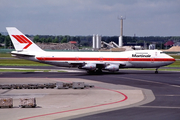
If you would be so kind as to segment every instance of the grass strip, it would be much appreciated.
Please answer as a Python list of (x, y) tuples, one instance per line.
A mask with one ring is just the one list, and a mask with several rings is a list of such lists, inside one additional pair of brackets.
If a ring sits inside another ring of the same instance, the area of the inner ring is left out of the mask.
[(0, 66), (52, 66), (50, 65), (41, 63), (27, 60), (21, 59), (0, 59)]
[(180, 59), (180, 55), (169, 55), (172, 57), (176, 59)]
[(44, 64), (1, 64), (0, 62), (0, 66), (50, 66), (52, 65)]
[(180, 67), (180, 61), (178, 60), (179, 61), (175, 61), (174, 63), (167, 66), (165, 67)]
[[(140, 69), (136, 68), (129, 68), (125, 70), (140, 70), (145, 71), (143, 70), (151, 71), (155, 71), (155, 69), (153, 68), (148, 68), (142, 69), (138, 68)], [(180, 71), (180, 69), (158, 69), (158, 71)]]
[[(0, 72), (51, 72), (51, 70), (26, 70), (12, 69), (0, 69)], [(58, 72), (65, 72), (67, 71), (57, 70), (59, 71), (55, 71)]]
[[(0, 72), (37, 72), (35, 71), (40, 72), (43, 70), (24, 70), (12, 69), (0, 69)], [(45, 72), (44, 70), (43, 72)]]
[(0, 57), (12, 57), (10, 53), (0, 53)]

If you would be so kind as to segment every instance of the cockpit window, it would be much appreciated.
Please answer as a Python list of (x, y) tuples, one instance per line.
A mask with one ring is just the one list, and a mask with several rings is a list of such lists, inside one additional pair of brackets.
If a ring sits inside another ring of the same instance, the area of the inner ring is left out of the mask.
[(164, 54), (164, 52), (160, 52), (160, 54)]

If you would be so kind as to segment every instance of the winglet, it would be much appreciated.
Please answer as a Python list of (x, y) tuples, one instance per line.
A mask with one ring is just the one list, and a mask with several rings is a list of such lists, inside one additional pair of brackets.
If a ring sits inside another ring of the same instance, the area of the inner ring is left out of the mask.
[(6, 27), (6, 28), (11, 39), (16, 50), (17, 51), (24, 51), (22, 50), (27, 51), (34, 51), (38, 52), (39, 51), (44, 51), (34, 43), (16, 28), (14, 27)]

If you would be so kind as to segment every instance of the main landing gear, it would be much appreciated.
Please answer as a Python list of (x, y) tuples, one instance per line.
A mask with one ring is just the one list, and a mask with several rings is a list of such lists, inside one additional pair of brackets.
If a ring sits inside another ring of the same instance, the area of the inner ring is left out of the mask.
[(102, 69), (100, 68), (99, 67), (96, 71), (96, 73), (102, 74), (100, 73), (102, 73)]
[(87, 70), (87, 73), (90, 74), (102, 74), (102, 70), (103, 69), (99, 68), (95, 70)]
[(155, 74), (158, 74), (158, 68), (156, 68)]

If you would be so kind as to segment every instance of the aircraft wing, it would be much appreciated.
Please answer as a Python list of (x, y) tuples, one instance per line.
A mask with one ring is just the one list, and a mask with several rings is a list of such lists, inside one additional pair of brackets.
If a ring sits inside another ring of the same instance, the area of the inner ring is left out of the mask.
[(78, 67), (78, 68), (83, 69), (89, 70), (93, 71), (97, 69), (102, 69), (110, 71), (118, 71), (120, 67), (125, 66), (126, 66), (126, 63), (125, 62), (115, 63), (108, 62), (104, 63), (104, 62), (101, 63), (97, 62), (99, 63), (93, 62), (68, 62), (69, 64), (75, 67), (79, 66)]

